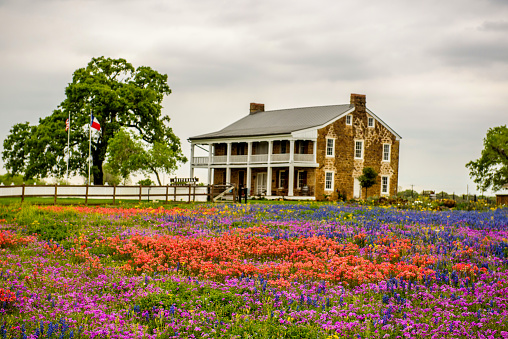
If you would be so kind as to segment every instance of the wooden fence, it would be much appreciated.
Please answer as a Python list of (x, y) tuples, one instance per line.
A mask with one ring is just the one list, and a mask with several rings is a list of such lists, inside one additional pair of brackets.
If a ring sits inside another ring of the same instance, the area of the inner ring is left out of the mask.
[[(0, 186), (0, 198), (20, 198), (22, 202), (29, 197), (38, 197), (53, 198), (53, 203), (56, 204), (58, 198), (82, 198), (87, 205), (90, 200), (99, 199), (112, 199), (114, 205), (118, 199), (138, 200), (139, 201), (146, 200), (151, 201), (156, 200), (166, 202), (199, 202), (212, 201), (214, 197), (223, 192), (225, 189), (217, 185), (199, 186), (191, 183), (186, 185), (146, 186), (141, 185), (121, 186), (69, 185), (22, 185)], [(236, 187), (227, 199), (236, 201)]]

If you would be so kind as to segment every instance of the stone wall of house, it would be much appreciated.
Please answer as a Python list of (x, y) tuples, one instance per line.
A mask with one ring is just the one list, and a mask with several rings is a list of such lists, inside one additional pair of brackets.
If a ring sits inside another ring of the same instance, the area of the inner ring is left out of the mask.
[[(317, 160), (319, 166), (316, 172), (316, 184), (315, 195), (317, 200), (329, 199), (336, 200), (339, 192), (345, 194), (349, 200), (353, 197), (354, 179), (361, 176), (364, 167), (372, 167), (378, 174), (376, 184), (368, 189), (368, 196), (381, 196), (381, 175), (389, 176), (389, 195), (396, 195), (398, 184), (399, 142), (394, 135), (378, 121), (374, 118), (374, 127), (368, 127), (368, 114), (366, 110), (366, 103), (364, 95), (351, 94), (351, 103), (355, 105), (355, 111), (351, 113), (352, 119), (352, 125), (346, 125), (346, 116), (340, 119), (318, 131), (317, 150)], [(362, 160), (354, 158), (355, 140), (363, 140), (364, 146), (364, 155)], [(334, 173), (333, 191), (325, 191), (325, 171), (330, 171)], [(335, 156), (326, 157), (326, 138), (335, 138)], [(382, 162), (383, 152), (383, 144), (391, 144), (390, 162)], [(365, 190), (361, 189), (361, 198), (366, 199)]]
[(216, 184), (225, 184), (226, 173), (226, 169), (224, 168), (218, 168), (213, 170), (213, 183)]
[(223, 143), (216, 143), (214, 147), (214, 155), (217, 156), (222, 156), (227, 155), (227, 144)]

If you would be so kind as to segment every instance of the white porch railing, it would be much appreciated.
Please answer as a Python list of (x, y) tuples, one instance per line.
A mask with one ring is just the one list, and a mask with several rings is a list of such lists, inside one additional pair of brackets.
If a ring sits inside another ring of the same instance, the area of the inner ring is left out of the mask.
[(227, 162), (227, 156), (213, 156), (212, 159), (212, 163), (215, 164), (226, 164)]
[(271, 161), (274, 162), (289, 162), (290, 156), (290, 154), (286, 153), (284, 154), (272, 154), (271, 157)]
[(233, 163), (237, 164), (238, 163), (247, 163), (248, 157), (247, 155), (231, 155), (230, 158), (230, 162)]
[(268, 154), (260, 154), (256, 155), (251, 155), (251, 163), (267, 163), (268, 159)]
[[(248, 155), (230, 155), (230, 164), (248, 164)], [(294, 154), (294, 162), (314, 162), (314, 154)], [(271, 154), (271, 162), (282, 163), (286, 162), (289, 163), (290, 158), (290, 154)], [(256, 164), (268, 162), (268, 154), (258, 154), (256, 155), (251, 155), (250, 163), (256, 163)], [(209, 157), (192, 157), (192, 165), (197, 166), (207, 166), (209, 162)], [(212, 156), (212, 164), (214, 165), (218, 164), (222, 165), (227, 164), (227, 156)]]
[(193, 157), (192, 160), (192, 164), (195, 165), (208, 165), (209, 159), (209, 157)]
[(294, 161), (297, 162), (313, 162), (314, 160), (314, 154), (294, 154)]

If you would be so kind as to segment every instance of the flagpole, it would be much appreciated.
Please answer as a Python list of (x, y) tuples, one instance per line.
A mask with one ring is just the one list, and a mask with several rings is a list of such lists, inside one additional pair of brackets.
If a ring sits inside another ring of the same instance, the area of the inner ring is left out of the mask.
[(90, 170), (91, 146), (91, 129), (92, 117), (92, 113), (90, 109), (90, 114), (89, 131), (89, 148), (88, 165), (88, 185), (90, 185)]
[(70, 110), (69, 112), (69, 117), (68, 121), (69, 125), (68, 130), (68, 147), (67, 151), (68, 155), (67, 160), (67, 168), (66, 172), (67, 182), (69, 179), (69, 173), (68, 175), (69, 170), (69, 166), (70, 150), (70, 122), (71, 124), (70, 115)]

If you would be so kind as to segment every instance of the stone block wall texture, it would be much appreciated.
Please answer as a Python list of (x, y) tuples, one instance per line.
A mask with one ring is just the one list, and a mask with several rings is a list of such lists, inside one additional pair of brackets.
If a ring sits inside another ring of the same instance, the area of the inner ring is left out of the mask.
[[(337, 199), (339, 192), (345, 194), (348, 199), (353, 199), (354, 179), (361, 176), (364, 167), (372, 167), (378, 174), (376, 184), (368, 189), (368, 197), (381, 196), (381, 175), (389, 176), (389, 196), (396, 195), (398, 184), (399, 142), (391, 132), (375, 119), (374, 127), (368, 127), (368, 114), (365, 108), (365, 96), (352, 94), (350, 103), (355, 104), (355, 110), (351, 113), (352, 119), (352, 125), (346, 125), (346, 117), (341, 118), (318, 131), (317, 160), (319, 166), (316, 172), (316, 184), (315, 195), (317, 200), (323, 200), (327, 198), (332, 200)], [(355, 140), (363, 140), (364, 146), (364, 153), (363, 160), (354, 159)], [(325, 191), (325, 171), (334, 171), (334, 183), (332, 191)], [(335, 157), (326, 157), (326, 138), (335, 138)], [(383, 152), (383, 144), (391, 144), (390, 162), (382, 162)], [(366, 200), (365, 189), (361, 189), (361, 198)]]

